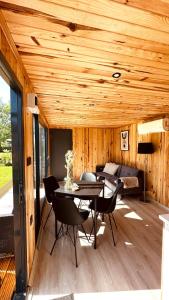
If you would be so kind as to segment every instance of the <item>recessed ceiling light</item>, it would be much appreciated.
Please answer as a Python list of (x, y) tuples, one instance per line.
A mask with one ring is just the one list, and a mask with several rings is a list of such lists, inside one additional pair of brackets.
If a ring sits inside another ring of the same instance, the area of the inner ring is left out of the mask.
[(121, 74), (120, 72), (116, 72), (112, 74), (112, 77), (114, 78), (118, 78), (122, 75)]

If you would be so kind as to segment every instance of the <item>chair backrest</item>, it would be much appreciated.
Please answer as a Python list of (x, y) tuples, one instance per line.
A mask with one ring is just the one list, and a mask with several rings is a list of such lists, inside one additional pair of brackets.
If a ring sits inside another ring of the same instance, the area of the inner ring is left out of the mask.
[(60, 187), (59, 186), (59, 185), (55, 177), (53, 176), (48, 176), (50, 177), (43, 178), (44, 185), (46, 197), (48, 202), (51, 203), (52, 203), (52, 200), (54, 196), (54, 190)]
[(123, 183), (120, 179), (117, 179), (117, 183), (116, 188), (111, 198), (110, 199), (109, 205), (107, 211), (108, 213), (113, 212), (116, 206), (116, 204), (117, 196), (120, 191), (123, 187), (124, 184)]
[(56, 220), (57, 220), (64, 224), (69, 225), (77, 225), (82, 224), (84, 220), (80, 214), (78, 209), (75, 204), (73, 200), (75, 198), (66, 196), (65, 197), (61, 197), (55, 196), (55, 197), (52, 202), (52, 204), (55, 215)]
[(90, 172), (85, 172), (81, 174), (80, 179), (81, 180), (91, 181), (94, 182), (96, 181), (96, 177), (94, 173)]

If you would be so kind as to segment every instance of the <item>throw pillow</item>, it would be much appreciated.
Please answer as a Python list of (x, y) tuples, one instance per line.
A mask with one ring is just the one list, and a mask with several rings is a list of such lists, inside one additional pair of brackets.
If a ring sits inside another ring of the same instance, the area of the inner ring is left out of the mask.
[(105, 168), (104, 166), (103, 172), (107, 173), (111, 175), (115, 175), (116, 172), (119, 166), (120, 165), (118, 165), (114, 163), (106, 163)]

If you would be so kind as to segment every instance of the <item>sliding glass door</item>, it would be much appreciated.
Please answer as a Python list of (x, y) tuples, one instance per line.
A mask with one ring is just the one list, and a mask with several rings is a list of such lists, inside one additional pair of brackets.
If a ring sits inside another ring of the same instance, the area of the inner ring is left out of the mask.
[(37, 239), (39, 230), (42, 211), (45, 197), (44, 189), (43, 184), (43, 178), (47, 176), (48, 172), (48, 163), (47, 159), (48, 155), (48, 132), (46, 128), (42, 126), (39, 122), (38, 115), (34, 115), (33, 127), (34, 137), (34, 188), (35, 194), (34, 192), (35, 198), (35, 231), (36, 241)]
[[(15, 277), (13, 282), (11, 276), (9, 283), (5, 277), (1, 277), (2, 273), (0, 271), (0, 284), (1, 288), (0, 293), (0, 299), (3, 299), (3, 295), (1, 291), (5, 289), (6, 296), (10, 288), (12, 288), (11, 293), (15, 290), (15, 295), (22, 294), (26, 291), (27, 273), (26, 244), (26, 213), (24, 191), (24, 170), (23, 127), (22, 104), (22, 94), (17, 81), (14, 75), (7, 64), (0, 55), (0, 81), (1, 85), (0, 92), (0, 150), (0, 173), (1, 171), (0, 180), (1, 193), (0, 202), (0, 228), (3, 234), (0, 234), (0, 258), (11, 259), (10, 264), (3, 264), (3, 261), (0, 265), (4, 267), (3, 271), (5, 270), (5, 266), (9, 265), (10, 271)], [(6, 270), (8, 275), (8, 270)]]

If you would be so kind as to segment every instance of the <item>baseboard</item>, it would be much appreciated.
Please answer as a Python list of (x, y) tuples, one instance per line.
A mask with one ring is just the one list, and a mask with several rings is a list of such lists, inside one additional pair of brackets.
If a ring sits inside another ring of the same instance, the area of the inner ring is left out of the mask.
[(169, 211), (169, 207), (168, 207), (164, 205), (149, 197), (148, 196), (148, 201), (153, 202), (151, 203), (155, 204), (160, 207), (167, 210), (168, 211)]

